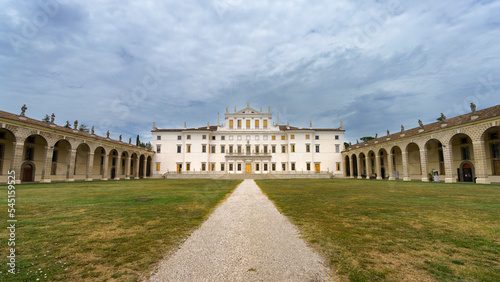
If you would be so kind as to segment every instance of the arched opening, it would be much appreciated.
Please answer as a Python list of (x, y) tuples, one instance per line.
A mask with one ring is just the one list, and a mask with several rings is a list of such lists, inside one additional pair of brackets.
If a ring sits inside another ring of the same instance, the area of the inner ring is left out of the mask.
[(379, 150), (380, 162), (380, 167), (381, 175), (380, 175), (382, 179), (387, 179), (389, 178), (388, 171), (388, 155), (386, 150), (385, 149), (381, 149)]
[(108, 166), (107, 170), (108, 169), (110, 173), (110, 179), (114, 179), (118, 176), (117, 175), (116, 171), (118, 166), (117, 161), (118, 154), (116, 150), (114, 149), (112, 150), (111, 150), (109, 154)]
[(132, 178), (137, 177), (137, 168), (138, 158), (136, 153), (133, 153), (131, 157), (130, 168), (130, 177)]
[(35, 167), (33, 163), (31, 162), (25, 162), (21, 167), (21, 178), (20, 178), (22, 183), (30, 182), (34, 182), (35, 180)]
[(467, 161), (461, 164), (460, 169), (461, 173), (460, 178), (462, 181), (463, 182), (474, 182), (474, 175), (475, 175), (474, 171), (474, 167), (472, 163)]
[(121, 156), (120, 167), (120, 174), (124, 176), (125, 177), (127, 177), (126, 172), (126, 166), (129, 155), (128, 152), (124, 151)]
[(368, 178), (371, 179), (376, 179), (377, 175), (376, 174), (376, 170), (375, 155), (374, 151), (369, 151), (368, 154), (368, 160), (367, 158), (368, 164)]
[[(42, 180), (43, 174), (42, 176), (43, 171), (44, 163), (46, 155), (47, 145), (47, 141), (42, 136), (38, 135), (31, 135), (25, 139), (23, 151), (23, 161), (30, 162), (32, 169), (32, 181), (38, 181)], [(35, 171), (35, 167), (42, 168)]]
[(85, 180), (87, 176), (87, 171), (88, 159), (90, 151), (90, 147), (86, 144), (82, 142), (77, 148), (75, 160), (74, 177), (75, 180)]
[(364, 153), (360, 153), (359, 155), (360, 171), (359, 170), (360, 175), (362, 178), (366, 178), (367, 173), (366, 172), (366, 157)]
[(139, 178), (143, 178), (144, 176), (144, 174), (145, 156), (143, 155), (140, 156), (139, 165)]
[(350, 169), (350, 160), (349, 156), (346, 156), (345, 159), (345, 175), (346, 177), (350, 177), (351, 176)]
[(399, 146), (394, 146), (391, 151), (392, 155), (392, 159), (393, 171), (394, 179), (399, 179), (403, 177), (401, 174), (403, 171), (403, 166), (402, 151)]
[(500, 183), (500, 127), (496, 126), (488, 129), (483, 133), (482, 140), (484, 144), (486, 159), (486, 164), (488, 177), (492, 183)]
[(427, 157), (428, 168), (429, 172), (434, 171), (432, 170), (437, 170), (439, 175), (443, 176), (446, 174), (445, 169), (443, 149), (443, 145), (442, 144), (439, 140), (435, 139), (431, 139), (426, 143)]
[(0, 183), (8, 183), (8, 172), (10, 169), (15, 143), (15, 137), (13, 133), (6, 129), (0, 127)]
[(411, 180), (421, 180), (422, 176), (421, 165), (420, 154), (420, 150), (418, 145), (414, 143), (410, 143), (407, 147), (408, 161), (408, 165), (409, 175)]
[[(462, 165), (465, 163), (469, 163), (471, 166), (471, 170), (474, 166), (474, 154), (472, 141), (470, 137), (466, 134), (460, 133), (452, 137), (450, 141), (450, 145), (452, 149), (453, 168), (452, 171), (457, 173), (453, 173), (457, 178), (455, 179), (459, 182), (465, 182), (464, 173)], [(469, 168), (465, 168), (469, 171), (470, 173)]]
[(51, 171), (50, 175), (52, 180), (65, 180), (69, 176), (68, 174), (70, 155), (71, 146), (69, 142), (65, 140), (60, 140), (55, 143), (53, 150), (51, 164)]
[(104, 164), (104, 160), (106, 156), (106, 152), (104, 148), (102, 147), (97, 147), (94, 152), (93, 168), (92, 177), (94, 179), (102, 179), (105, 171)]
[(358, 162), (357, 157), (354, 153), (352, 156), (353, 170), (353, 176), (356, 177), (358, 176)]
[(152, 170), (151, 168), (152, 164), (152, 160), (151, 156), (148, 156), (147, 158), (147, 162), (146, 175), (147, 177), (151, 177), (152, 175)]

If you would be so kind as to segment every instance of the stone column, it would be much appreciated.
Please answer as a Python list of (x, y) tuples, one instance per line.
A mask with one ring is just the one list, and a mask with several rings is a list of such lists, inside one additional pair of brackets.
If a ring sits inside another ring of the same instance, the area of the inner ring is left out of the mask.
[(125, 171), (125, 179), (130, 179), (130, 167), (131, 159), (130, 155), (126, 158)]
[(76, 149), (72, 149), (71, 151), (70, 149), (70, 154), (68, 158), (68, 170), (66, 178), (66, 181), (70, 181), (70, 182), (74, 181), (74, 177), (76, 156), (77, 151)]
[(408, 153), (406, 151), (402, 151), (402, 155), (403, 169), (403, 181), (411, 181), (411, 179), (409, 173), (409, 172)]
[(108, 180), (109, 170), (109, 154), (104, 154), (103, 171), (103, 172), (101, 180)]
[(371, 179), (370, 178), (372, 174), (372, 169), (371, 156), (368, 154), (366, 158), (365, 156), (366, 168), (367, 179)]
[(475, 177), (477, 177), (476, 182), (476, 183), (489, 184), (490, 184), (490, 182), (488, 178), (488, 174), (486, 160), (486, 155), (485, 146), (484, 142), (480, 141), (474, 141), (473, 143), (474, 161)]
[(428, 170), (428, 157), (427, 150), (424, 145), (424, 148), (420, 149), (420, 154), (421, 172), (421, 180), (424, 182), (429, 182), (428, 175), (429, 171)]
[(122, 172), (121, 159), (121, 154), (117, 154), (115, 169), (115, 180), (120, 180), (121, 170)]
[(358, 174), (357, 178), (360, 179), (362, 179), (362, 170), (363, 166), (362, 165), (361, 159), (358, 154), (357, 162), (357, 166)]
[(45, 183), (50, 183), (51, 181), (51, 168), (52, 164), (53, 148), (51, 148), (47, 145), (45, 149), (45, 155), (43, 163), (42, 174), (42, 178), (40, 182)]
[(383, 178), (381, 174), (381, 161), (379, 153), (376, 153), (375, 156), (375, 171), (377, 175), (376, 179), (379, 180), (383, 179)]
[(354, 178), (353, 161), (353, 156), (350, 156), (349, 159), (350, 174), (349, 178)]
[(134, 164), (134, 168), (135, 172), (134, 175), (134, 179), (138, 179), (140, 178), (139, 175), (139, 168), (140, 160), (139, 156), (138, 156)]
[(445, 182), (448, 183), (453, 183), (457, 181), (454, 171), (453, 166), (453, 162), (452, 147), (450, 144), (449, 146), (443, 145), (443, 153), (445, 169)]
[(94, 157), (94, 153), (93, 153), (89, 151), (87, 158), (86, 171), (86, 181), (92, 181), (93, 179), (93, 171)]
[(24, 141), (22, 142), (15, 142), (14, 144), (14, 148), (11, 161), (10, 170), (15, 171), (15, 180), (16, 184), (20, 184), (21, 182), (21, 168), (23, 160), (24, 146)]
[(387, 158), (387, 164), (388, 168), (389, 180), (395, 180), (394, 173), (394, 168), (393, 161), (394, 155), (392, 153), (388, 153)]
[(143, 178), (146, 178), (147, 176), (147, 159), (146, 155), (144, 155), (145, 157), (144, 156), (143, 171)]

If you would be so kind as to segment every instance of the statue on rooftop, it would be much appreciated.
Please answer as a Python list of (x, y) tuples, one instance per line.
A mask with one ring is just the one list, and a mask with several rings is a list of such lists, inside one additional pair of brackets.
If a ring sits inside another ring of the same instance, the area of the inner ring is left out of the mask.
[(401, 125), (401, 133), (404, 133), (405, 129), (403, 125)]
[(25, 113), (28, 108), (27, 109), (26, 104), (24, 104), (21, 109), (21, 111), (22, 111), (20, 116), (25, 116)]
[(476, 111), (476, 105), (473, 103), (470, 104), (470, 105), (472, 113), (474, 114)]
[(76, 130), (78, 126), (78, 120), (75, 120), (74, 125), (74, 129)]
[(51, 119), (50, 123), (53, 124), (54, 124), (55, 116), (54, 112), (53, 114), (52, 112)]
[(110, 134), (109, 130), (108, 130), (106, 134), (106, 135), (108, 139)]
[(131, 140), (133, 139), (129, 138), (129, 144), (131, 144)]
[(447, 121), (446, 117), (442, 112), (441, 114), (441, 118), (440, 116), (441, 121), (446, 122)]
[(119, 140), (121, 143), (122, 139), (122, 135), (119, 135)]
[(387, 131), (387, 137), (391, 136), (390, 135), (390, 131), (388, 129)]
[(424, 127), (423, 122), (419, 119), (418, 121), (420, 128), (423, 128)]

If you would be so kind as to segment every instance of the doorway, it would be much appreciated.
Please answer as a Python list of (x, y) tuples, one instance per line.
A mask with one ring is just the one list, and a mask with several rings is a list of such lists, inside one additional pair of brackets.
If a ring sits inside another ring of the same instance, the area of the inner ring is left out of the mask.
[(246, 164), (246, 174), (250, 174), (252, 172), (251, 165), (252, 164)]
[(177, 164), (177, 173), (181, 173), (182, 169), (182, 164)]
[(473, 182), (474, 180), (473, 172), (473, 168), (471, 164), (469, 163), (464, 163), (462, 166), (462, 176), (463, 182)]
[(320, 171), (320, 164), (315, 164), (315, 169), (316, 173), (319, 173)]
[(24, 183), (25, 182), (33, 182), (34, 170), (32, 165), (30, 164), (26, 164), (23, 166), (22, 173), (22, 180), (20, 180)]

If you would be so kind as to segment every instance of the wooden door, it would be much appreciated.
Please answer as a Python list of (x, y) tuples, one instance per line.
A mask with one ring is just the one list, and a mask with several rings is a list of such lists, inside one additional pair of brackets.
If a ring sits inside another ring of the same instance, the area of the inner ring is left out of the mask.
[(177, 173), (181, 173), (182, 169), (182, 164), (177, 164)]
[(252, 172), (251, 168), (251, 164), (246, 164), (246, 174), (250, 174)]
[(22, 178), (22, 182), (32, 182), (33, 180), (33, 169), (32, 165), (28, 164), (24, 166), (23, 171)]
[(320, 171), (320, 164), (315, 164), (315, 169), (316, 173), (319, 173)]

